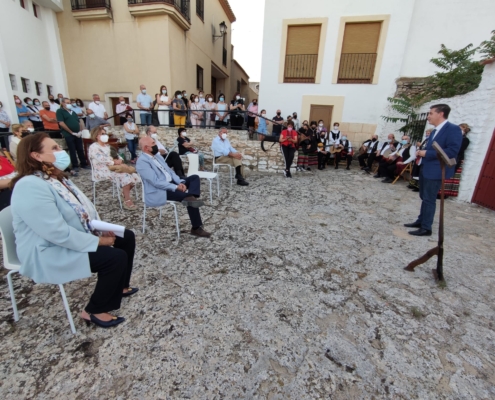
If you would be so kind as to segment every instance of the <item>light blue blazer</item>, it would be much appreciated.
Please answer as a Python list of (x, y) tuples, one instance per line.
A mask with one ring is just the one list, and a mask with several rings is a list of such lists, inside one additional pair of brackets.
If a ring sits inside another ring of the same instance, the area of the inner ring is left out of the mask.
[(157, 167), (153, 161), (153, 157), (143, 153), (138, 159), (136, 166), (136, 170), (140, 176), (144, 185), (145, 201), (146, 205), (150, 207), (159, 207), (165, 205), (167, 201), (167, 190), (175, 191), (178, 184), (185, 181), (180, 179), (166, 163), (162, 156), (158, 154), (154, 157), (169, 173), (171, 175), (173, 182), (168, 182), (165, 177), (162, 171)]
[(98, 246), (99, 238), (85, 231), (78, 216), (71, 206), (55, 191), (49, 183), (35, 176), (26, 176), (17, 182), (14, 188), (11, 200), (11, 208), (13, 216), (13, 225), (16, 242), (17, 254), (21, 264), (20, 273), (31, 278), (37, 283), (63, 284), (74, 280), (91, 277), (88, 252), (95, 252)]

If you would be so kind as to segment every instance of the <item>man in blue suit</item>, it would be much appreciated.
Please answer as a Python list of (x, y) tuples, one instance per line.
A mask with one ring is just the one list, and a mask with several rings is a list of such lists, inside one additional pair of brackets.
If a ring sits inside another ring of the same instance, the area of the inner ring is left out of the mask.
[(187, 207), (192, 227), (190, 234), (201, 237), (209, 237), (212, 235), (202, 228), (202, 221), (199, 209), (205, 203), (199, 199), (200, 195), (200, 179), (198, 175), (193, 175), (183, 179), (179, 178), (165, 162), (163, 158), (158, 151), (158, 147), (153, 138), (148, 136), (140, 139), (140, 146), (142, 153), (136, 164), (136, 169), (143, 181), (146, 205), (152, 207), (159, 207), (165, 205), (167, 200), (176, 201), (180, 202)]
[[(416, 155), (422, 157), (419, 179), (421, 204), (420, 214), (414, 223), (406, 224), (403, 226), (419, 228), (408, 233), (415, 236), (431, 236), (432, 232), (432, 225), (435, 215), (437, 194), (441, 186), (441, 182), (442, 176), (440, 163), (432, 143), (436, 141), (445, 152), (449, 158), (456, 158), (460, 149), (462, 141), (462, 133), (460, 127), (449, 122), (447, 119), (451, 110), (449, 106), (445, 104), (438, 104), (430, 107), (427, 119), (429, 123), (436, 127), (431, 133), (425, 150), (418, 151)], [(446, 179), (451, 178), (455, 172), (455, 167), (446, 168)]]

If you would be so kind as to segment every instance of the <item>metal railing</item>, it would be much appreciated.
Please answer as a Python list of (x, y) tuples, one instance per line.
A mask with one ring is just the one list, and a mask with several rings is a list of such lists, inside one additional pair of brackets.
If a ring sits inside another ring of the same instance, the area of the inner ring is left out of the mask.
[(315, 83), (316, 70), (317, 68), (318, 54), (301, 54), (299, 55), (286, 55), (285, 60), (284, 83)]
[(175, 7), (189, 23), (190, 21), (190, 0), (128, 0), (128, 4), (140, 4), (159, 3), (163, 3), (171, 5)]
[(371, 84), (372, 82), (376, 63), (377, 55), (376, 53), (342, 53), (341, 55), (338, 79), (337, 83), (354, 83)]
[(411, 139), (411, 143), (415, 143), (422, 140), (424, 132), (427, 122), (427, 117), (428, 113), (422, 113), (414, 116), (409, 116), (406, 125), (399, 130), (405, 135), (409, 135)]
[(111, 9), (111, 4), (110, 0), (71, 0), (71, 6), (72, 10), (81, 10), (99, 8), (104, 8)]

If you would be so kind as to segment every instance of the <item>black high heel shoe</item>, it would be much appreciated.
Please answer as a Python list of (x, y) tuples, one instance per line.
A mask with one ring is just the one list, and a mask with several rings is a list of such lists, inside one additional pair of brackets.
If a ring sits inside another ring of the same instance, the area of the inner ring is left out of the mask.
[(134, 294), (139, 291), (139, 288), (135, 288), (129, 287), (127, 292), (123, 293), (122, 296), (125, 297), (130, 296)]
[(90, 320), (88, 320), (84, 318), (82, 318), (85, 322), (88, 327), (91, 323), (93, 323), (98, 326), (104, 328), (109, 328), (117, 325), (125, 321), (125, 317), (113, 317), (112, 320), (108, 321), (103, 321), (91, 314), (89, 314), (90, 316)]

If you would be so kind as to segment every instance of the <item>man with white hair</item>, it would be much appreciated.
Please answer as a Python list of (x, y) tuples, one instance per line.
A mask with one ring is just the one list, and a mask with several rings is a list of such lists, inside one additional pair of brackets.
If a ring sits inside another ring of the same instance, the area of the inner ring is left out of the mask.
[(157, 129), (155, 126), (151, 125), (146, 128), (146, 135), (154, 139), (155, 143), (157, 146), (159, 152), (165, 160), (168, 166), (174, 169), (175, 173), (181, 178), (185, 178), (185, 173), (183, 167), (182, 161), (179, 154), (174, 151), (170, 151), (158, 140)]
[(235, 177), (237, 180), (237, 184), (243, 186), (247, 186), (250, 184), (243, 178), (242, 161), (242, 155), (233, 148), (227, 138), (227, 128), (223, 127), (219, 129), (219, 135), (214, 138), (211, 146), (213, 151), (216, 163), (221, 164), (227, 164), (232, 166), (236, 168), (236, 173)]
[(147, 94), (146, 87), (143, 83), (140, 87), (140, 94), (136, 98), (137, 103), (137, 107), (141, 110), (140, 113), (141, 125), (152, 125), (152, 116), (151, 111), (153, 108), (153, 100), (151, 96)]
[(97, 116), (106, 120), (108, 119), (108, 115), (105, 108), (101, 103), (100, 101), (100, 97), (98, 94), (94, 94), (93, 97), (93, 102), (91, 102), (88, 106), (88, 108), (92, 110), (96, 116)]

